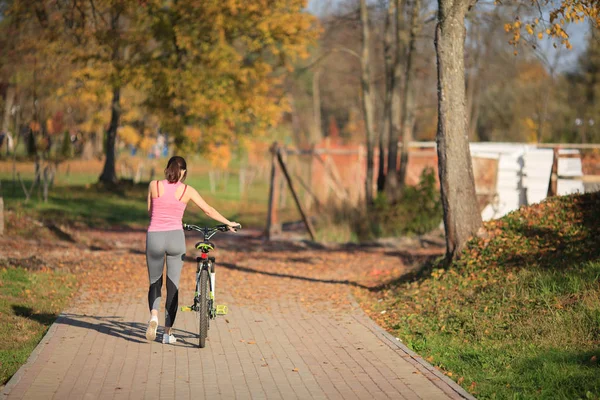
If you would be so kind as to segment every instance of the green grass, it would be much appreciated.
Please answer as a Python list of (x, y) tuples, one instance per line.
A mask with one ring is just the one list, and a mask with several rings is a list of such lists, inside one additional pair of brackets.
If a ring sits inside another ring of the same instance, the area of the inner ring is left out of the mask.
[(518, 399), (546, 398), (557, 399), (600, 399), (600, 193), (554, 198), (538, 205), (521, 209), (499, 220), (485, 224), (490, 237), (470, 241), (461, 260), (446, 268), (440, 263), (430, 265), (418, 280), (393, 285), (372, 295), (358, 294), (385, 327), (410, 347), (446, 373), (479, 398)]
[(27, 359), (68, 301), (75, 288), (75, 280), (73, 276), (66, 273), (47, 271), (33, 271), (20, 268), (9, 267), (0, 269), (0, 335), (3, 339), (0, 343), (0, 385), (5, 384), (10, 378)]
[[(26, 215), (34, 219), (58, 221), (63, 223), (104, 228), (114, 226), (145, 227), (149, 221), (146, 209), (147, 182), (134, 185), (124, 185), (117, 191), (108, 191), (96, 185), (98, 174), (72, 171), (68, 179), (59, 173), (55, 186), (50, 190), (47, 204), (43, 201), (40, 194), (35, 190), (29, 202), (25, 202), (25, 195), (19, 183), (13, 186), (11, 173), (0, 173), (5, 208), (21, 215)], [(215, 193), (211, 193), (209, 179), (207, 173), (189, 177), (186, 182), (197, 189), (207, 202), (229, 219), (236, 220), (246, 227), (263, 228), (266, 221), (268, 190), (268, 182), (258, 180), (250, 188), (246, 194), (240, 195), (237, 174), (231, 173), (229, 179), (217, 186)], [(195, 205), (189, 205), (184, 219), (201, 223), (211, 223)], [(291, 203), (281, 210), (282, 217), (293, 220), (299, 218)], [(22, 177), (28, 190), (31, 185), (33, 177), (26, 174)]]

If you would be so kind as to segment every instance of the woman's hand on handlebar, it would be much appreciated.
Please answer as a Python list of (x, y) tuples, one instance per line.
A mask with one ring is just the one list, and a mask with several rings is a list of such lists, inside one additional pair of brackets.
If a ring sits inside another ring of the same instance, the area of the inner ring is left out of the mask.
[(241, 224), (238, 224), (240, 223), (230, 221), (227, 225), (228, 225), (229, 231), (234, 232), (238, 231), (237, 230), (237, 229), (241, 229)]

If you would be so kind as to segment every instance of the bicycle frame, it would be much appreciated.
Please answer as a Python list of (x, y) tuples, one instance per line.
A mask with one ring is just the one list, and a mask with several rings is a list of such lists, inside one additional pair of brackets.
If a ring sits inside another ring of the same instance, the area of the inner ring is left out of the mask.
[[(201, 252), (200, 256), (196, 258), (197, 265), (196, 274), (196, 284), (194, 298), (194, 304), (189, 307), (182, 307), (182, 311), (194, 311), (198, 312), (199, 332), (199, 347), (204, 348), (205, 346), (211, 319), (215, 319), (217, 315), (222, 315), (227, 313), (227, 306), (223, 305), (215, 305), (215, 257), (208, 257), (209, 252), (215, 248), (214, 244), (209, 241), (219, 231), (225, 232), (231, 229), (228, 225), (222, 225), (212, 228), (201, 228), (197, 226), (184, 224), (183, 226), (184, 230), (195, 230), (203, 233), (203, 240), (196, 243), (195, 248)], [(233, 229), (241, 229), (239, 225)]]
[(202, 270), (206, 270), (209, 275), (209, 315), (212, 320), (216, 317), (216, 308), (214, 307), (215, 301), (215, 280), (216, 282), (215, 265), (216, 261), (215, 257), (208, 257), (208, 252), (213, 248), (212, 244), (206, 241), (202, 242), (198, 242), (195, 247), (197, 249), (202, 251), (202, 256), (196, 258), (197, 263), (196, 278), (196, 284), (194, 296), (194, 304), (191, 308), (195, 311), (199, 311), (200, 281), (200, 275)]
[[(199, 298), (200, 292), (199, 288), (201, 271), (206, 270), (209, 275), (209, 315), (210, 319), (214, 319), (219, 314), (227, 314), (227, 306), (215, 306), (215, 289), (216, 283), (215, 264), (216, 262), (215, 257), (209, 257), (208, 253), (216, 247), (210, 240), (218, 231), (224, 232), (230, 228), (225, 225), (221, 225), (213, 228), (203, 228), (193, 225), (184, 224), (184, 230), (194, 230), (203, 233), (203, 240), (195, 244), (195, 248), (201, 252), (201, 256), (196, 258), (197, 265), (196, 276), (196, 284), (194, 298), (194, 305), (188, 308), (199, 312)], [(235, 229), (241, 229), (240, 225)]]

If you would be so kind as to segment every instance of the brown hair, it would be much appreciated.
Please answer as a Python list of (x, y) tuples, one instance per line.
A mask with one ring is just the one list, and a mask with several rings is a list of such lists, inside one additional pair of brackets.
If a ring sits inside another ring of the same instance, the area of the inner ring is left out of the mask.
[(166, 179), (171, 183), (175, 183), (179, 181), (180, 175), (181, 170), (186, 170), (181, 180), (184, 181), (187, 175), (187, 167), (185, 159), (179, 156), (174, 156), (169, 159), (166, 169), (164, 171)]

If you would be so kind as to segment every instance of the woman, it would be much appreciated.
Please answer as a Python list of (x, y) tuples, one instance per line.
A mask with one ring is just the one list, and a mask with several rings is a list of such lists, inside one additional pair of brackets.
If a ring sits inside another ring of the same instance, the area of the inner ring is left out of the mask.
[(172, 335), (172, 328), (178, 308), (178, 286), (183, 264), (183, 259), (186, 249), (184, 232), (182, 226), (182, 219), (187, 203), (191, 200), (209, 217), (230, 227), (237, 226), (237, 222), (231, 222), (204, 201), (195, 189), (183, 183), (187, 175), (187, 168), (186, 161), (181, 157), (173, 155), (168, 162), (165, 172), (166, 179), (161, 181), (151, 181), (149, 185), (147, 202), (150, 219), (146, 242), (146, 259), (148, 268), (150, 284), (148, 295), (148, 299), (151, 316), (146, 333), (146, 338), (150, 341), (155, 341), (158, 324), (158, 310), (160, 305), (165, 253), (167, 268), (167, 294), (165, 314), (165, 330), (162, 342), (168, 344), (176, 342), (176, 338)]

